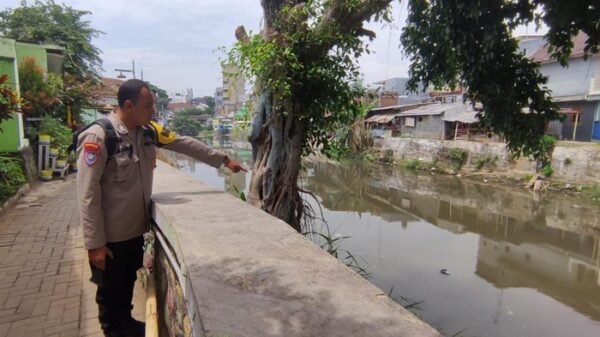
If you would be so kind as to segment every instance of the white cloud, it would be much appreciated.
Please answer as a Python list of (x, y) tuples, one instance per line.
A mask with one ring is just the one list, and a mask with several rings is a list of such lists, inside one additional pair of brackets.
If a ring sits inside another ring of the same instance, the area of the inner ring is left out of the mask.
[[(229, 47), (235, 42), (234, 33), (236, 26), (243, 25), (249, 30), (258, 31), (261, 20), (262, 12), (259, 0), (63, 0), (66, 4), (78, 9), (90, 10), (93, 14), (84, 18), (90, 21), (93, 27), (106, 33), (93, 41), (103, 52), (101, 56), (104, 61), (104, 75), (113, 77), (119, 74), (114, 68), (131, 68), (131, 60), (135, 59), (138, 76), (142, 68), (146, 79), (170, 91), (181, 90), (187, 87), (193, 88), (196, 95), (212, 94), (221, 81), (219, 57), (224, 56), (214, 51), (221, 46)], [(398, 45), (399, 31), (395, 30), (388, 47), (389, 28), (382, 28), (382, 24), (373, 24), (372, 29), (377, 32), (378, 38), (372, 43), (374, 54), (364, 56), (359, 61), (367, 83), (382, 79), (388, 74), (393, 77), (406, 75), (406, 62), (402, 61)], [(9, 0), (5, 6), (14, 7), (19, 5), (20, 0)], [(396, 17), (401, 10), (399, 6), (395, 5), (393, 11)], [(390, 57), (389, 65), (386, 56), (389, 51)]]

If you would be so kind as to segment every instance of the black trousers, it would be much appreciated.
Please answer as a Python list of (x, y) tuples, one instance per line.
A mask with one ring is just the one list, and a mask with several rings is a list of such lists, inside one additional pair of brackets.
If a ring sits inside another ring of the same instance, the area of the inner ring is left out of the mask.
[(136, 279), (136, 271), (142, 267), (143, 259), (143, 246), (144, 240), (142, 236), (127, 241), (106, 243), (113, 254), (113, 258), (107, 257), (105, 271), (98, 269), (90, 264), (92, 275), (90, 281), (97, 285), (96, 301), (99, 307), (99, 319), (103, 332), (121, 331), (121, 325), (124, 320), (131, 318), (133, 290)]

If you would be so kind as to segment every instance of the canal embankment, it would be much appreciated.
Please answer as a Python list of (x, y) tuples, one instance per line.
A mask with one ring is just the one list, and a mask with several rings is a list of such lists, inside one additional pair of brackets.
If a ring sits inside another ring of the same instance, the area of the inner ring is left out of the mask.
[(570, 193), (600, 199), (600, 189), (598, 185), (600, 181), (600, 144), (575, 142), (556, 142), (550, 155), (550, 163), (548, 168), (542, 169), (535, 160), (526, 157), (514, 158), (503, 143), (495, 142), (451, 141), (424, 139), (386, 137), (375, 141), (375, 148), (379, 153), (379, 157), (381, 161), (413, 169), (423, 170), (439, 173), (453, 174), (480, 180), (521, 184), (537, 174), (546, 174), (546, 179), (550, 181), (548, 189), (565, 193)]
[(388, 297), (385, 293), (281, 221), (225, 192), (209, 187), (177, 169), (159, 162), (155, 176), (152, 213), (158, 242), (155, 264), (158, 303), (160, 308), (160, 324), (165, 335), (203, 336), (439, 336), (438, 332)]

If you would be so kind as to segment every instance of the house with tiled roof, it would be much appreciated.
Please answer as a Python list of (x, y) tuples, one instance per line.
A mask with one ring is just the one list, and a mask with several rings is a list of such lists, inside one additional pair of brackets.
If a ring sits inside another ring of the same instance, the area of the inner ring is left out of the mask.
[[(582, 141), (600, 141), (600, 54), (585, 55), (585, 47), (588, 35), (581, 33), (573, 39), (573, 48), (569, 60), (568, 67), (562, 67), (559, 62), (551, 56), (551, 52), (545, 44), (530, 37), (525, 39), (530, 46), (538, 46), (533, 53), (530, 48), (526, 53), (530, 58), (540, 64), (540, 71), (543, 75), (548, 77), (548, 87), (552, 92), (553, 99), (567, 118), (562, 122), (558, 121), (550, 123), (547, 130), (548, 133), (556, 136), (560, 139)], [(527, 50), (522, 41), (521, 50)]]
[(98, 119), (106, 117), (106, 115), (118, 107), (118, 100), (117, 96), (119, 87), (125, 81), (118, 79), (102, 77), (100, 82), (96, 87), (94, 91), (94, 96), (98, 97), (94, 105), (89, 107), (83, 108), (80, 117), (82, 124), (89, 124)]

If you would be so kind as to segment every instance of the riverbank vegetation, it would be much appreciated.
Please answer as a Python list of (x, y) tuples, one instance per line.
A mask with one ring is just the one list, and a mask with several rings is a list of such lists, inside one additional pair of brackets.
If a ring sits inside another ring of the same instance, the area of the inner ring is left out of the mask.
[(27, 182), (27, 180), (21, 166), (22, 162), (20, 159), (10, 157), (1, 153), (0, 154), (0, 205), (5, 201), (16, 194), (19, 189)]

